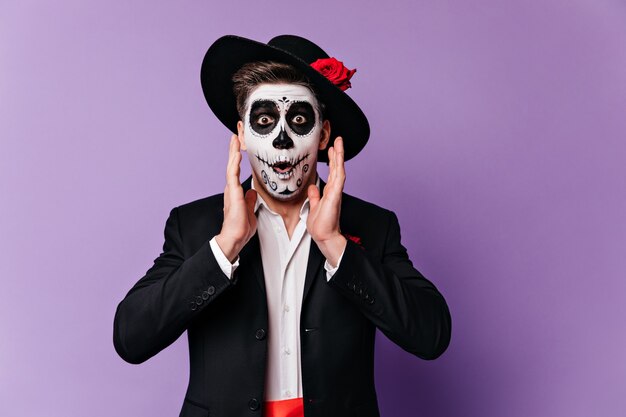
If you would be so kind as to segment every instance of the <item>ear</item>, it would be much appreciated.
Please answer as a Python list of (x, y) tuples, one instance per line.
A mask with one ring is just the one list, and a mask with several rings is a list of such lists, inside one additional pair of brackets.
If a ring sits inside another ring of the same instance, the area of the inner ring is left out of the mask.
[(331, 128), (329, 120), (325, 119), (323, 122), (322, 130), (320, 139), (319, 148), (321, 150), (325, 149), (329, 143), (330, 137)]
[(237, 123), (238, 138), (240, 143), (240, 149), (242, 150), (246, 150), (245, 140), (244, 135), (244, 130), (243, 123), (240, 119)]

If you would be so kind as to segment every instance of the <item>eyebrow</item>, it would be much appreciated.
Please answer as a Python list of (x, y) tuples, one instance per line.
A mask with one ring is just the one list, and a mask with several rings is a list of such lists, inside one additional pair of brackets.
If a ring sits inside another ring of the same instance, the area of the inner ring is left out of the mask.
[(289, 109), (296, 108), (301, 108), (303, 107), (308, 109), (309, 108), (313, 109), (315, 107), (314, 104), (308, 101), (304, 100), (299, 100), (295, 101), (292, 101), (290, 104)]
[(251, 111), (251, 112), (255, 111), (259, 109), (277, 109), (278, 107), (277, 103), (271, 100), (263, 99), (258, 99), (253, 102), (252, 102), (250, 107)]

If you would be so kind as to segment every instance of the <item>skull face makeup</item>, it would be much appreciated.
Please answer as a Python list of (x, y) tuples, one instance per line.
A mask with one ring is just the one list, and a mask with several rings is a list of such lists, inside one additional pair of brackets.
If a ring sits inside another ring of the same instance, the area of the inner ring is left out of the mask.
[(294, 199), (307, 188), (302, 185), (309, 184), (309, 180), (316, 170), (317, 156), (322, 130), (322, 124), (317, 99), (307, 87), (296, 84), (259, 84), (248, 97), (244, 120), (244, 136), (246, 148), (253, 171), (262, 182), (265, 189), (272, 197), (284, 201)]

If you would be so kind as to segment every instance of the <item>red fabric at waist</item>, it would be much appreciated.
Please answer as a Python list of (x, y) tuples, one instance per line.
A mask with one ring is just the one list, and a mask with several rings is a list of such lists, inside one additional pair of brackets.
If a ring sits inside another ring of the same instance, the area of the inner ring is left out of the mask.
[(304, 413), (303, 398), (294, 398), (285, 400), (269, 401), (264, 401), (264, 416), (269, 417), (304, 417)]

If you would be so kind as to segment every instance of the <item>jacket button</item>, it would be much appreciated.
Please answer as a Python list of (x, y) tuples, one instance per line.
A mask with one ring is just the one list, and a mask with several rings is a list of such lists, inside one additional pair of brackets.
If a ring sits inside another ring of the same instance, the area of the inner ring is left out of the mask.
[(215, 292), (215, 287), (213, 286), (209, 286), (207, 290), (207, 291), (209, 295), (213, 295)]
[(370, 305), (374, 303), (374, 297), (371, 297), (368, 301), (368, 302)]
[(255, 336), (257, 340), (262, 340), (265, 338), (266, 334), (266, 330), (261, 328), (256, 331)]
[(191, 302), (190, 305), (191, 310), (196, 310), (197, 308), (197, 306), (195, 302)]
[(258, 400), (255, 398), (251, 398), (253, 399), (250, 399), (248, 404), (250, 409), (254, 411), (254, 410), (258, 410), (260, 408), (260, 404)]
[(202, 294), (202, 298), (203, 300), (207, 300), (209, 297), (209, 293), (206, 291), (205, 290)]
[(201, 296), (197, 296), (196, 299), (196, 303), (197, 305), (201, 305), (203, 302), (203, 300)]

